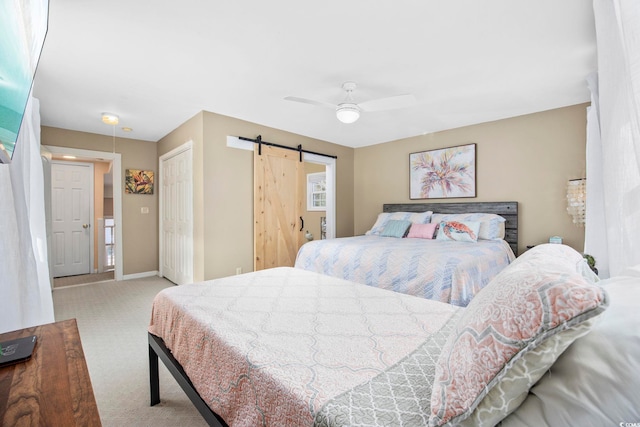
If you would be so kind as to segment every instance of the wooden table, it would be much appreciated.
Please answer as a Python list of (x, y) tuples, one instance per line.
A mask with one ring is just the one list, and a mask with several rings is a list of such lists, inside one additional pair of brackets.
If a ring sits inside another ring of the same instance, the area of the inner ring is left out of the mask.
[(75, 319), (33, 327), (7, 333), (0, 334), (0, 342), (31, 335), (37, 335), (37, 343), (31, 359), (25, 362), (0, 368), (0, 426), (101, 426), (99, 415)]

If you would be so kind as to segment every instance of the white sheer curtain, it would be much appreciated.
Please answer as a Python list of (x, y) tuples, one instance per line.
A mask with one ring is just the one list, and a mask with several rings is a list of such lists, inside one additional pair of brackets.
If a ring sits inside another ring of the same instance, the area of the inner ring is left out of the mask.
[(604, 277), (619, 275), (627, 268), (640, 266), (640, 4), (639, 0), (594, 0), (598, 58), (598, 80), (591, 79), (592, 105), (588, 115), (587, 150), (587, 214), (585, 240), (585, 252), (593, 254)]
[(0, 259), (2, 263), (0, 274), (0, 333), (54, 321), (53, 306), (49, 273), (46, 243), (44, 185), (40, 148), (40, 125), (38, 100), (30, 97), (25, 112), (12, 162), (0, 165)]

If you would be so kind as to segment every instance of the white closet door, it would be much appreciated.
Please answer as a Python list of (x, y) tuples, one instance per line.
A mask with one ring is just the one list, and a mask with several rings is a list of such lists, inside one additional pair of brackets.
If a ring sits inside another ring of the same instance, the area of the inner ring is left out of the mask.
[(161, 231), (162, 235), (161, 266), (162, 275), (173, 282), (180, 285), (193, 282), (193, 242), (192, 161), (192, 150), (189, 148), (168, 156), (161, 158), (162, 176), (161, 212)]

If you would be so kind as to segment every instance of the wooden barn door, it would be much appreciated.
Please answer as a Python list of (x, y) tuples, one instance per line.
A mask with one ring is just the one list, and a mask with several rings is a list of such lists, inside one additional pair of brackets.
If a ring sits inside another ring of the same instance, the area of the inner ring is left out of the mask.
[(303, 242), (302, 209), (304, 197), (304, 163), (300, 161), (299, 152), (263, 145), (259, 154), (257, 147), (254, 153), (254, 271), (281, 266), (294, 266), (297, 252)]

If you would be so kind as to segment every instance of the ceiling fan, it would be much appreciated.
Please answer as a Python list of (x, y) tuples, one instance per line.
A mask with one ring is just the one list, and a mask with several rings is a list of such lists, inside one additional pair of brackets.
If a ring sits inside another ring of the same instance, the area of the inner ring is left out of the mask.
[(416, 100), (414, 96), (410, 94), (405, 94), (371, 100), (356, 104), (353, 94), (357, 86), (355, 82), (350, 81), (343, 83), (342, 87), (346, 92), (345, 99), (337, 105), (325, 102), (290, 96), (283, 98), (286, 100), (331, 108), (335, 109), (338, 120), (344, 123), (352, 123), (358, 120), (361, 112), (383, 111), (408, 107), (415, 104)]

